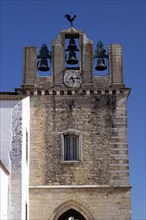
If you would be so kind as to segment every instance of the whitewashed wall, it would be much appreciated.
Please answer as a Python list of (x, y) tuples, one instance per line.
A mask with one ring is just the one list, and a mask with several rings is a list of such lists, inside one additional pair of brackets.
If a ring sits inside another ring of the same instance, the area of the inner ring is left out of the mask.
[(29, 136), (29, 101), (30, 103), (29, 97), (22, 100), (12, 100), (0, 101), (1, 115), (1, 126), (0, 124), (1, 134), (0, 138), (1, 146), (1, 157), (3, 162), (10, 172), (8, 183), (9, 185), (8, 211), (8, 219), (25, 219), (25, 204), (28, 203), (28, 183), (29, 173), (28, 166), (30, 161), (26, 162), (26, 130)]
[(0, 103), (0, 137), (1, 148), (0, 153), (0, 157), (7, 169), (10, 170), (11, 163), (10, 162), (10, 153), (12, 146), (11, 147), (12, 133), (12, 128), (11, 130), (12, 122), (12, 111), (15, 105), (17, 105), (18, 101), (5, 101), (1, 100)]
[[(22, 104), (22, 215), (21, 219), (26, 219), (25, 216), (26, 212), (25, 207), (27, 202), (27, 206), (29, 210), (29, 143), (30, 126), (30, 101), (28, 96), (27, 98), (23, 99)], [(26, 162), (26, 131), (28, 134), (28, 159)], [(28, 209), (27, 212), (29, 215), (29, 211)], [(29, 216), (27, 216), (27, 219), (29, 219)]]
[(8, 201), (8, 175), (4, 172), (2, 168), (0, 166), (0, 219), (2, 220), (6, 220), (7, 218)]

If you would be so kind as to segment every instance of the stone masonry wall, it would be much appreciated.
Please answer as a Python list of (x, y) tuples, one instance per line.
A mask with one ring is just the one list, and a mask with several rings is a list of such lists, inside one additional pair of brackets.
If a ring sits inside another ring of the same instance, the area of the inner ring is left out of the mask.
[(30, 189), (30, 220), (58, 220), (59, 216), (60, 216), (66, 211), (72, 208), (76, 210), (82, 214), (85, 218), (87, 220), (131, 220), (130, 205), (130, 194), (129, 189), (124, 188), (105, 188), (107, 187), (99, 188), (92, 188), (88, 187), (84, 188), (61, 188), (56, 188), (48, 189), (50, 188), (44, 189), (42, 188)]
[[(30, 185), (90, 185), (103, 185), (108, 184), (115, 185), (128, 185), (128, 178), (127, 141), (127, 137), (125, 137), (126, 127), (126, 114), (125, 109), (127, 94), (126, 96), (120, 95), (119, 96), (106, 94), (100, 94), (96, 95), (90, 95), (80, 96), (76, 95), (42, 96), (31, 96), (31, 120), (30, 143), (31, 147), (30, 152)], [(62, 155), (61, 148), (61, 133), (69, 129), (74, 129), (80, 131), (83, 137), (82, 146), (82, 159), (80, 162), (72, 163), (63, 163), (61, 156)], [(118, 110), (119, 103), (122, 103), (123, 109)], [(125, 114), (121, 120), (118, 115), (120, 114)], [(119, 123), (120, 129), (117, 128), (117, 123)], [(123, 123), (120, 124), (122, 119)]]
[(125, 95), (121, 95), (117, 96), (116, 108), (114, 113), (113, 122), (113, 132), (110, 143), (111, 151), (111, 163), (109, 169), (109, 171), (111, 174), (110, 184), (115, 185), (124, 185), (129, 184), (129, 169), (128, 150), (128, 146), (127, 127), (127, 110), (126, 106), (127, 96)]
[[(100, 94), (72, 95), (41, 95), (31, 96), (30, 150), (30, 220), (57, 220), (66, 211), (73, 208), (82, 214), (88, 220), (131, 220), (130, 205), (130, 194), (129, 177), (128, 156), (127, 133), (127, 120), (126, 103), (129, 89), (122, 91), (116, 91), (116, 94), (105, 92)], [(68, 130), (72, 130), (79, 131), (82, 135), (82, 154), (81, 161), (77, 162), (62, 162), (62, 145), (61, 141), (62, 133)]]

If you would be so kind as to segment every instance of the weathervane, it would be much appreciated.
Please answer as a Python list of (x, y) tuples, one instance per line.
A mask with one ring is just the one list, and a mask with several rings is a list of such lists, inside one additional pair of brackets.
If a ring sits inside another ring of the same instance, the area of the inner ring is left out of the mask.
[(71, 15), (67, 14), (65, 14), (64, 18), (65, 16), (70, 23), (71, 25), (72, 28), (73, 26), (73, 22), (76, 17), (76, 15), (74, 15), (71, 19)]

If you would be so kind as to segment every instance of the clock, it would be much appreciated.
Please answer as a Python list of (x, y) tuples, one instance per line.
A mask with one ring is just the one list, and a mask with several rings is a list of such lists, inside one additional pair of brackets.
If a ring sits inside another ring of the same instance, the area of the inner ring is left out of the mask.
[(79, 71), (71, 70), (67, 70), (64, 74), (63, 80), (66, 86), (74, 88), (76, 87), (80, 87), (81, 83), (82, 83), (82, 79), (81, 75)]

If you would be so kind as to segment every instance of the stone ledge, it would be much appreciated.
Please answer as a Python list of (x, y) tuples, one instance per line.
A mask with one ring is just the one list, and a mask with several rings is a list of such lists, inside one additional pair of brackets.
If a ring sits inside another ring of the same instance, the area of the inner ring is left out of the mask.
[(83, 188), (81, 189), (86, 188), (129, 188), (130, 190), (131, 186), (129, 185), (123, 185), (115, 186), (111, 185), (113, 186), (109, 185), (39, 185), (37, 186), (29, 186), (29, 189), (69, 189), (76, 188), (74, 189), (79, 188)]

